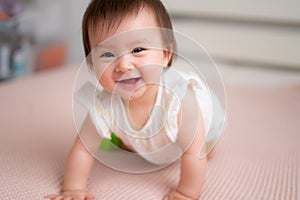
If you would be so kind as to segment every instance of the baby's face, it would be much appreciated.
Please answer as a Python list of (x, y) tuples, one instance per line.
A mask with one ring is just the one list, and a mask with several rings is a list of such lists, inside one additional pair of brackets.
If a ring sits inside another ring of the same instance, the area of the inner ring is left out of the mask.
[(166, 67), (170, 58), (170, 54), (163, 45), (162, 36), (155, 17), (152, 12), (147, 9), (144, 9), (139, 12), (137, 16), (130, 16), (125, 19), (114, 33), (105, 36), (105, 39), (100, 42), (95, 33), (90, 39), (93, 50), (91, 56), (94, 71), (102, 87), (108, 91), (114, 93), (116, 93), (127, 99), (137, 99), (141, 97), (151, 88), (159, 82), (163, 67)]

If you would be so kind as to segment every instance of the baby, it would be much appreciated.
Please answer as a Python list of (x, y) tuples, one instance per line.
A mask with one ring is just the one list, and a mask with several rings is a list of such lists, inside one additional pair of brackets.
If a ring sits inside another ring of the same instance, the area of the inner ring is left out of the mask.
[(97, 151), (99, 144), (103, 147), (107, 139), (115, 140), (114, 144), (124, 151), (138, 153), (145, 160), (156, 165), (166, 165), (181, 157), (181, 167), (180, 180), (175, 190), (165, 195), (162, 199), (169, 200), (184, 200), (199, 199), (205, 176), (207, 158), (199, 156), (206, 144), (206, 136), (211, 120), (211, 98), (207, 89), (197, 78), (189, 78), (174, 71), (171, 66), (176, 50), (176, 44), (172, 30), (172, 25), (168, 14), (162, 3), (158, 0), (92, 0), (87, 9), (82, 22), (84, 48), (88, 63), (103, 90), (97, 90), (96, 86), (89, 84), (84, 85), (78, 92), (77, 96), (80, 103), (90, 111), (80, 130), (80, 135), (88, 135), (98, 139), (89, 141), (89, 152), (85, 147), (81, 138), (77, 138), (67, 160), (61, 194), (49, 195), (45, 197), (52, 200), (73, 199), (89, 200), (94, 199), (87, 191), (87, 182), (94, 158), (91, 152)]

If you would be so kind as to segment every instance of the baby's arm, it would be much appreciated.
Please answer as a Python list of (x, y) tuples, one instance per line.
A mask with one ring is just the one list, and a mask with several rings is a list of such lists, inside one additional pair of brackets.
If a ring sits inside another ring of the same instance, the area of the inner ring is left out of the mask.
[[(63, 197), (61, 199), (68, 198), (66, 197), (77, 199), (93, 199), (93, 197), (87, 194), (87, 183), (88, 179), (93, 163), (94, 158), (87, 150), (83, 145), (79, 137), (77, 137), (75, 142), (70, 152), (66, 163), (62, 188), (61, 195), (49, 195), (45, 198), (54, 199), (59, 197)], [(89, 117), (87, 117), (80, 131), (80, 135), (87, 135), (90, 137), (94, 137), (98, 135)], [(89, 140), (92, 141), (94, 140)]]
[(89, 175), (93, 162), (93, 158), (90, 154), (84, 147), (79, 138), (77, 138), (75, 143), (69, 155), (69, 157), (66, 164), (64, 178), (62, 189), (62, 191), (81, 190), (85, 191), (86, 189), (87, 182)]
[(193, 91), (189, 88), (184, 99), (183, 99), (181, 112), (178, 116), (180, 131), (178, 135), (178, 141), (182, 148), (186, 150), (183, 155), (181, 159), (181, 167), (180, 180), (175, 192), (171, 192), (166, 199), (171, 200), (175, 199), (186, 200), (199, 199), (201, 194), (202, 187), (205, 180), (206, 166), (207, 161), (205, 157), (201, 159), (200, 154), (201, 150), (204, 148), (205, 142), (205, 134), (202, 116), (199, 108), (198, 114), (195, 108), (198, 105), (194, 95)]
[(176, 190), (180, 193), (193, 199), (199, 199), (201, 194), (202, 187), (205, 180), (206, 164), (207, 161), (205, 157), (200, 159), (200, 155), (201, 147), (203, 147), (203, 143), (204, 139), (203, 134), (199, 132), (195, 139), (191, 145), (188, 149), (183, 155), (181, 159), (181, 169), (180, 180)]

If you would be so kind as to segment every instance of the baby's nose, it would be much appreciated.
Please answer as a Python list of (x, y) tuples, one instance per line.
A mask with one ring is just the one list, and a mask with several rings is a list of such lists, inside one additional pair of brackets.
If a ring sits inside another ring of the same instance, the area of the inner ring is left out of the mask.
[(135, 68), (134, 62), (133, 61), (130, 57), (130, 55), (122, 55), (124, 56), (120, 56), (117, 60), (116, 72), (120, 72), (125, 73)]

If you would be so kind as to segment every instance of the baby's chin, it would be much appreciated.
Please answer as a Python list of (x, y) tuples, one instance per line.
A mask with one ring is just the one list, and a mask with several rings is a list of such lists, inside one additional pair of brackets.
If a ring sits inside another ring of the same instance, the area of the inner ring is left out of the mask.
[(134, 101), (132, 100), (137, 100), (141, 98), (146, 94), (147, 90), (150, 87), (147, 85), (143, 85), (136, 89), (132, 90), (127, 90), (123, 88), (121, 88), (117, 91), (114, 92), (120, 96), (125, 100)]

